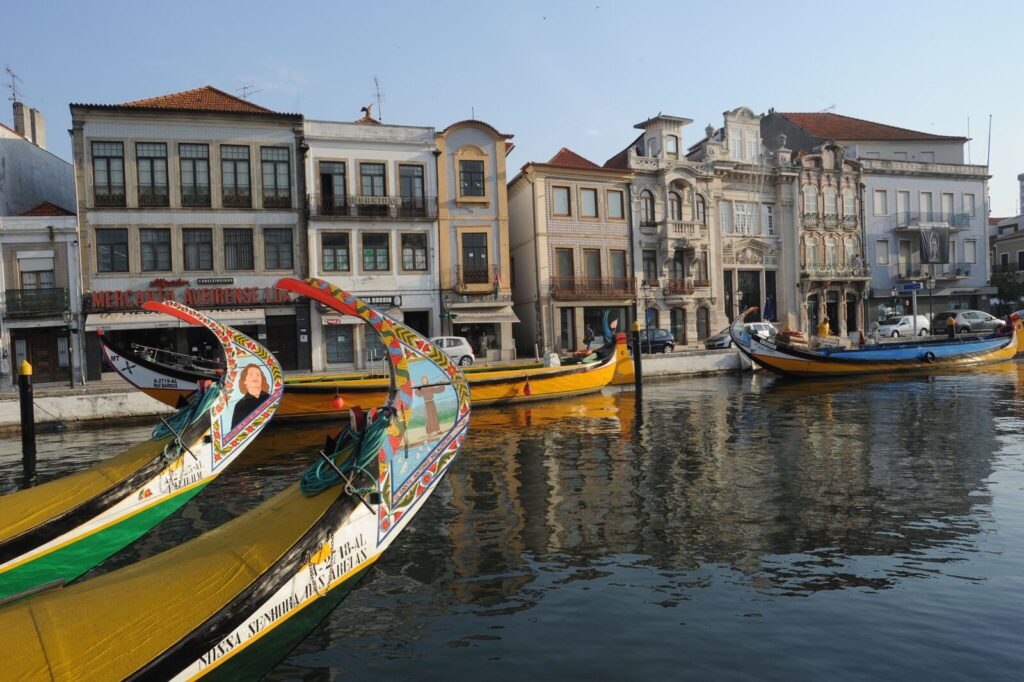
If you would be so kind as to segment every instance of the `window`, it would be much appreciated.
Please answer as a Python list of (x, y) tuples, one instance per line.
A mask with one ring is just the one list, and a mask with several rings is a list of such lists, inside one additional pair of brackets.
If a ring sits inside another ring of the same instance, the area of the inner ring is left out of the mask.
[(864, 158), (869, 159), (880, 159), (880, 152), (876, 151), (869, 151), (864, 153)]
[(889, 253), (889, 240), (877, 240), (875, 244), (875, 255), (876, 259), (875, 261), (877, 265), (889, 265), (890, 260)]
[(597, 197), (597, 190), (590, 188), (580, 189), (580, 208), (581, 216), (587, 218), (594, 218), (598, 217)]
[(702, 195), (697, 195), (695, 199), (694, 218), (699, 224), (704, 225), (706, 224), (706, 201)]
[(399, 165), (399, 191), (401, 199), (402, 215), (406, 217), (426, 216), (426, 202), (424, 194), (424, 168), (419, 165), (404, 165)]
[(673, 220), (682, 220), (682, 205), (680, 197), (676, 192), (669, 192), (669, 218)]
[(561, 283), (567, 284), (573, 280), (575, 274), (574, 267), (573, 250), (564, 248), (555, 248), (555, 254), (556, 276)]
[(139, 207), (165, 207), (169, 205), (167, 162), (167, 147), (165, 143), (137, 143), (136, 148), (138, 177)]
[(1024, 271), (1024, 251), (1017, 251), (1017, 271)]
[(835, 188), (827, 185), (822, 191), (824, 207), (824, 214), (827, 216), (838, 216), (838, 203), (837, 192)]
[(320, 185), (320, 197), (317, 208), (322, 215), (342, 214), (347, 202), (346, 175), (346, 167), (345, 162), (319, 161)]
[(352, 325), (345, 325), (338, 324), (324, 326), (324, 336), (326, 348), (327, 363), (352, 363), (354, 359), (353, 331), (356, 327)]
[(933, 195), (929, 192), (920, 192), (919, 197), (920, 216), (921, 220), (925, 220), (929, 221), (933, 219)]
[(874, 190), (873, 195), (873, 216), (883, 216), (887, 215), (887, 194), (886, 190)]
[(624, 219), (624, 200), (622, 191), (607, 191), (608, 217), (612, 219)]
[(732, 209), (731, 202), (723, 200), (720, 203), (721, 224), (722, 232), (726, 234), (732, 234)]
[(836, 239), (832, 237), (828, 237), (826, 240), (826, 265), (832, 267), (838, 265), (838, 243)]
[(919, 161), (929, 163), (934, 162), (935, 158), (935, 153), (932, 151), (921, 151)]
[(941, 219), (944, 220), (949, 221), (953, 220), (954, 208), (954, 195), (951, 193), (942, 193), (940, 198), (942, 215)]
[(171, 271), (171, 240), (170, 229), (148, 229), (140, 229), (141, 270), (145, 272), (156, 271)]
[(977, 244), (976, 240), (965, 240), (964, 245), (964, 263), (973, 264), (977, 263)]
[(66, 369), (70, 367), (69, 339), (65, 336), (59, 336), (57, 339), (57, 345), (58, 367), (62, 369)]
[(666, 156), (673, 159), (678, 158), (678, 138), (673, 135), (668, 135), (666, 138)]
[(265, 257), (264, 267), (268, 269), (289, 270), (293, 268), (292, 228), (263, 228), (263, 234)]
[[(54, 272), (51, 268), (51, 270), (23, 271), (20, 274), (20, 283), (22, 289), (41, 289), (54, 288), (55, 283)], [(52, 259), (48, 259), (52, 263)]]
[(374, 197), (386, 197), (386, 174), (385, 163), (360, 163), (360, 191), (359, 216), (387, 216), (388, 206), (382, 199), (380, 203), (367, 199)]
[(773, 204), (763, 204), (761, 208), (762, 212), (761, 219), (762, 232), (769, 236), (774, 236), (775, 232), (774, 227)]
[(644, 190), (641, 194), (640, 198), (641, 210), (641, 226), (655, 226), (655, 215), (653, 194), (649, 190)]
[(677, 282), (685, 280), (687, 275), (687, 271), (685, 259), (685, 255), (682, 251), (677, 249), (674, 253), (673, 257), (669, 262), (669, 279)]
[(189, 271), (209, 271), (213, 269), (213, 258), (212, 229), (206, 228), (184, 228), (182, 232), (184, 259), (184, 270)]
[(908, 225), (909, 221), (909, 209), (910, 191), (898, 191), (896, 196), (897, 202), (896, 210), (897, 216), (897, 221), (900, 226)]
[(601, 278), (601, 262), (599, 249), (583, 249), (583, 254), (584, 276), (588, 279), (592, 280)]
[(649, 285), (656, 286), (658, 282), (657, 253), (655, 249), (644, 249), (642, 252), (642, 262), (644, 283)]
[(613, 286), (617, 289), (627, 289), (626, 258), (626, 252), (623, 250), (611, 250), (609, 254), (610, 258), (611, 276), (613, 279)]
[(817, 189), (814, 185), (806, 184), (803, 188), (803, 193), (804, 211), (805, 215), (818, 216), (818, 193)]
[(908, 157), (907, 152), (903, 151), (895, 151), (893, 155), (894, 160), (906, 161)]
[(263, 188), (263, 208), (291, 208), (289, 150), (285, 147), (261, 147), (261, 153)]
[(971, 217), (975, 217), (976, 213), (975, 208), (975, 194), (963, 194), (963, 209), (966, 214)]
[(460, 196), (465, 197), (485, 197), (484, 172), (484, 164), (483, 160), (460, 160), (459, 164), (460, 178)]
[(362, 267), (364, 271), (390, 271), (389, 235), (380, 233), (365, 233), (361, 235), (362, 245)]
[(462, 237), (462, 257), (463, 279), (464, 283), (489, 283), (488, 262), (487, 233), (464, 233)]
[(96, 229), (97, 267), (99, 272), (128, 272), (128, 229)]
[(571, 215), (570, 198), (570, 191), (568, 187), (553, 187), (553, 214), (557, 216), (566, 216)]
[(1003, 252), (1000, 256), (1001, 272), (1009, 272), (1009, 254)]
[(350, 271), (350, 245), (348, 233), (325, 232), (321, 234), (322, 257), (322, 270), (328, 272)]
[(427, 262), (427, 235), (424, 233), (402, 233), (401, 238), (402, 260), (402, 269), (410, 271), (425, 271), (428, 269)]
[(248, 228), (225, 228), (224, 233), (224, 246), (225, 270), (254, 270), (253, 230)]
[(812, 267), (818, 265), (818, 247), (817, 240), (813, 237), (809, 236), (805, 238), (805, 264)]
[(757, 163), (759, 160), (759, 142), (756, 135), (750, 132), (746, 137), (747, 156), (747, 160), (753, 163)]
[(181, 199), (182, 207), (207, 207), (211, 206), (209, 166), (209, 146), (205, 144), (179, 144)]
[(842, 191), (842, 205), (843, 215), (846, 217), (856, 217), (856, 194), (853, 188), (849, 187), (845, 187)]
[(125, 187), (123, 149), (123, 144), (119, 142), (93, 142), (92, 147), (94, 194), (96, 207), (125, 207)]
[(742, 160), (742, 154), (743, 152), (741, 136), (739, 132), (730, 132), (728, 137), (729, 141), (729, 145), (730, 159), (733, 160), (738, 161)]
[(221, 145), (222, 202), (224, 208), (251, 208), (251, 203), (249, 163), (249, 147), (236, 145)]
[(757, 217), (755, 204), (747, 202), (734, 202), (735, 232), (739, 234), (751, 235), (756, 233), (756, 223)]

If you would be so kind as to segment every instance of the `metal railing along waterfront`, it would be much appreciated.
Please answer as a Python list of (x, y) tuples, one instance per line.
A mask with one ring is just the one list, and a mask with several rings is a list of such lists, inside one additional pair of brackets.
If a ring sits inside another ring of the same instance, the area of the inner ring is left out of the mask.
[(319, 194), (309, 194), (307, 204), (310, 218), (339, 218), (388, 220), (433, 219), (437, 218), (437, 197), (393, 196), (377, 196), (355, 195), (339, 196)]

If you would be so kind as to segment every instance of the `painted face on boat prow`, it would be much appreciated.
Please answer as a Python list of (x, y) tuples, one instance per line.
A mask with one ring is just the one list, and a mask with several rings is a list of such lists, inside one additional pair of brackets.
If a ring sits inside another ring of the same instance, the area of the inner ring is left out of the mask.
[(259, 367), (255, 365), (250, 365), (241, 370), (239, 382), (239, 389), (243, 394), (247, 394), (258, 398), (262, 393), (269, 391), (269, 386)]

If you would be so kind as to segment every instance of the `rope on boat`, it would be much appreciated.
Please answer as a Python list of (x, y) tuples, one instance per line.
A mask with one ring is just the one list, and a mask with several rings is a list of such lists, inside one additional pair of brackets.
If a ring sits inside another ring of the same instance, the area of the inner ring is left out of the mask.
[(162, 419), (160, 424), (155, 426), (152, 433), (153, 439), (160, 439), (170, 436), (176, 436), (173, 440), (164, 447), (164, 457), (169, 461), (176, 459), (183, 452), (184, 444), (179, 442), (177, 435), (183, 433), (187, 427), (196, 421), (210, 409), (221, 394), (221, 385), (213, 382), (201, 396), (194, 397), (190, 403), (184, 406), (168, 417)]
[(334, 452), (316, 461), (307, 468), (300, 479), (300, 488), (306, 496), (314, 496), (336, 485), (345, 484), (347, 494), (362, 495), (377, 492), (377, 487), (355, 488), (350, 485), (359, 473), (371, 481), (376, 481), (370, 469), (386, 438), (391, 415), (389, 410), (383, 410), (376, 419), (360, 433), (346, 426), (339, 435)]

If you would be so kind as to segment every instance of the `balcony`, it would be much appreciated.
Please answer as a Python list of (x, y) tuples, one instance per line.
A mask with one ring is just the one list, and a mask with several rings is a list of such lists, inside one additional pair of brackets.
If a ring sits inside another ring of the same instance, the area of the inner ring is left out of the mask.
[(6, 289), (6, 313), (7, 317), (32, 316), (58, 315), (69, 308), (68, 288), (46, 288), (42, 289)]
[(664, 235), (666, 238), (707, 239), (707, 227), (696, 221), (670, 220), (666, 220)]
[(563, 300), (568, 299), (593, 299), (632, 298), (635, 292), (635, 279), (623, 277), (613, 278), (572, 277), (552, 276), (550, 282), (551, 298)]
[(953, 262), (953, 263), (938, 265), (933, 265), (932, 277), (937, 280), (953, 280), (971, 278), (972, 268), (977, 267), (976, 264), (961, 262)]
[(642, 234), (653, 235), (657, 234), (658, 228), (658, 222), (650, 219), (641, 219), (639, 224), (640, 230)]
[(889, 216), (889, 227), (898, 232), (917, 232), (923, 227), (947, 226), (955, 231), (966, 230), (970, 228), (970, 213), (945, 213), (938, 211), (929, 212), (901, 212)]
[(211, 195), (208, 187), (198, 187), (186, 188), (182, 187), (181, 204), (184, 207), (211, 207)]
[(123, 186), (121, 187), (102, 188), (104, 189), (97, 188), (95, 195), (94, 205), (99, 208), (118, 207), (126, 207), (126, 194)]
[(898, 281), (907, 282), (922, 280), (927, 278), (927, 274), (919, 264), (913, 265), (908, 265), (904, 264), (897, 267), (896, 278)]
[(437, 218), (437, 197), (374, 196), (354, 195), (341, 197), (319, 194), (309, 194), (307, 204), (310, 218), (333, 218), (383, 220), (414, 220), (419, 219), (432, 220)]
[(263, 208), (276, 209), (287, 209), (292, 207), (291, 197), (290, 193), (272, 192), (274, 193), (265, 193), (263, 196)]
[(815, 229), (819, 227), (821, 221), (819, 215), (816, 213), (802, 213), (802, 226), (805, 228)]
[(847, 265), (806, 265), (801, 267), (801, 278), (810, 280), (821, 281), (856, 280), (869, 280), (871, 275), (869, 267), (864, 265), (859, 266)]
[(222, 193), (222, 206), (225, 208), (252, 208), (251, 192), (247, 189), (233, 189), (225, 188)]
[(839, 228), (840, 222), (839, 216), (836, 214), (825, 214), (823, 218), (823, 224), (826, 230), (835, 230)]
[(480, 268), (466, 268), (460, 265), (455, 268), (455, 282), (454, 289), (459, 292), (486, 290), (491, 287), (496, 288), (500, 287), (500, 273), (497, 266), (493, 265)]
[(139, 207), (169, 207), (169, 195), (167, 187), (139, 187)]
[(857, 228), (857, 217), (849, 215), (844, 215), (841, 220), (841, 228), (848, 230), (852, 230)]
[(695, 278), (692, 280), (694, 288), (710, 288), (711, 284), (709, 279), (703, 279)]
[(694, 282), (691, 278), (666, 280), (663, 289), (663, 294), (665, 297), (676, 296), (683, 296), (692, 295), (695, 289)]

